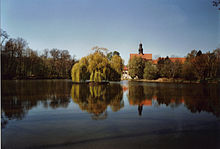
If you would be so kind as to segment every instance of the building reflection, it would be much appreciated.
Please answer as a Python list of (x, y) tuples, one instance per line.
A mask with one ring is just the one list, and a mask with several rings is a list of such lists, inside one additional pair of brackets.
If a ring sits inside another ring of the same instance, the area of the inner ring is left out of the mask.
[(8, 121), (13, 119), (20, 120), (24, 118), (28, 112), (30, 110), (40, 104), (41, 104), (46, 108), (50, 107), (51, 108), (55, 109), (61, 107), (65, 108), (66, 107), (67, 107), (70, 101), (70, 95), (69, 95), (71, 88), (71, 82), (63, 81), (42, 81), (38, 80), (36, 81), (2, 81), (1, 92), (2, 96), (1, 97), (1, 121), (2, 127), (3, 129), (8, 122)]
[(130, 82), (128, 88), (128, 94), (127, 94), (129, 102), (130, 105), (134, 105), (138, 107), (138, 111), (139, 115), (142, 115), (143, 110), (144, 106), (154, 106), (156, 107), (162, 105), (171, 106), (169, 107), (175, 108), (181, 105), (183, 105), (193, 113), (202, 112), (202, 111), (209, 112), (213, 114), (218, 117), (220, 116), (220, 86), (216, 84), (212, 84), (204, 86), (205, 85), (191, 84), (182, 85), (174, 84), (148, 84), (142, 85), (135, 83)]
[(105, 119), (107, 116), (107, 108), (108, 106), (112, 109), (111, 110), (115, 112), (119, 110), (123, 107), (124, 107), (123, 94), (123, 90), (121, 85), (119, 84), (101, 85), (97, 85), (93, 86), (85, 85), (73, 84), (75, 85), (72, 85), (71, 93), (72, 101), (79, 105), (80, 109), (87, 112), (92, 114), (92, 118), (95, 119)]
[(133, 85), (129, 84), (129, 86), (128, 91), (129, 89), (128, 96), (129, 104), (132, 105), (137, 105), (138, 107), (138, 113), (140, 117), (142, 115), (143, 107), (144, 106), (152, 106), (152, 99), (154, 95), (154, 90), (148, 90), (148, 94), (146, 94), (145, 87), (141, 85)]

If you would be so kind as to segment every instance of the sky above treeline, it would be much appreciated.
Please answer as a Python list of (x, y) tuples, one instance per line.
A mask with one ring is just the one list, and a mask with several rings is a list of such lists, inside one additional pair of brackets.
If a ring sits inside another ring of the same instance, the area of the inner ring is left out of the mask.
[(220, 12), (217, 8), (212, 6), (212, 0), (1, 0), (1, 28), (9, 34), (11, 38), (21, 37), (27, 41), (30, 48), (36, 50), (40, 53), (45, 49), (50, 49), (55, 48), (67, 50), (78, 59), (91, 53), (91, 48), (95, 46), (105, 47), (111, 51), (118, 50), (127, 65), (130, 53), (138, 53), (138, 44), (142, 41), (143, 45), (144, 53), (152, 53), (154, 58), (160, 56), (171, 56), (173, 55), (181, 57), (186, 56), (192, 49), (201, 50), (204, 52), (211, 51), (216, 48), (220, 47)]

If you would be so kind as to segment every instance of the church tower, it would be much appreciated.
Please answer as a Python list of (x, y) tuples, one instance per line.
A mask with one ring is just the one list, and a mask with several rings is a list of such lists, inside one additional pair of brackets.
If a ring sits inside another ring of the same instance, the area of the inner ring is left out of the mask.
[(139, 46), (139, 54), (145, 55), (143, 53), (142, 43), (140, 43)]

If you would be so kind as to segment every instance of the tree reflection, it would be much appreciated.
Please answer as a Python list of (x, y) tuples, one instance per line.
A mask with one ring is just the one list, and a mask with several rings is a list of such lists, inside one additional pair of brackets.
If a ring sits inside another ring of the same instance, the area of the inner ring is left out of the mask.
[(130, 105), (138, 105), (138, 111), (140, 116), (142, 113), (143, 106), (151, 106), (154, 99), (155, 100), (154, 105), (154, 106), (158, 106), (162, 104), (169, 106), (173, 108), (177, 107), (182, 104), (183, 104), (193, 113), (204, 111), (206, 112), (210, 112), (219, 118), (220, 114), (220, 88), (219, 84), (199, 85), (201, 84), (181, 84), (183, 85), (177, 84), (156, 84), (152, 83), (146, 85), (133, 83), (129, 83), (129, 89), (128, 98)]
[(189, 110), (193, 113), (204, 111), (210, 112), (217, 116), (218, 118), (220, 115), (220, 86), (218, 85), (211, 85), (207, 86), (201, 86), (196, 90), (191, 89), (193, 88), (186, 88), (186, 91), (188, 94), (191, 93), (191, 96), (188, 95), (188, 96), (184, 98), (185, 100), (185, 104)]
[(2, 86), (1, 90), (2, 94), (1, 101), (1, 116), (2, 120), (1, 123), (4, 127), (7, 123), (8, 120), (16, 119), (19, 120), (23, 119), (29, 110), (41, 103), (46, 107), (56, 108), (61, 107), (67, 107), (70, 101), (70, 97), (69, 93), (71, 88), (71, 82), (63, 81), (42, 81), (39, 80), (35, 81), (2, 81)]
[(78, 104), (81, 110), (84, 110), (92, 114), (92, 119), (105, 119), (107, 116), (107, 108), (109, 105), (113, 112), (120, 110), (123, 106), (124, 108), (124, 103), (122, 99), (123, 95), (123, 91), (121, 85), (117, 84), (103, 85), (98, 85), (92, 86), (80, 84), (74, 84), (73, 86), (72, 84), (71, 94), (73, 101)]

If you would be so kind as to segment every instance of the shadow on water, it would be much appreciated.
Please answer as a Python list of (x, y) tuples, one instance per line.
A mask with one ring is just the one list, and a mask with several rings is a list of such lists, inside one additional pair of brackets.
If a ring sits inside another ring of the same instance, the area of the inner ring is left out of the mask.
[(175, 108), (182, 104), (186, 107), (193, 113), (201, 112), (202, 111), (209, 112), (218, 117), (220, 116), (220, 85), (218, 84), (201, 85), (195, 84), (163, 84), (147, 83), (149, 84), (130, 82), (128, 85), (128, 89), (129, 91), (127, 97), (128, 95), (129, 104), (132, 105), (137, 105), (138, 107), (138, 111), (139, 115), (142, 115), (143, 106), (157, 106), (155, 107), (162, 105), (170, 106), (171, 108)]
[(71, 88), (71, 82), (65, 81), (49, 81), (41, 80), (43, 81), (38, 80), (34, 81), (33, 80), (31, 81), (2, 81), (1, 92), (2, 93), (1, 100), (1, 120), (2, 128), (4, 128), (8, 122), (8, 120), (14, 120), (12, 119), (20, 120), (24, 118), (28, 112), (30, 110), (40, 104), (42, 104), (44, 108), (48, 108), (49, 107), (55, 109), (61, 107), (67, 107), (70, 101), (70, 95), (69, 95)]
[(107, 115), (107, 107), (109, 106), (114, 113), (124, 107), (123, 94), (123, 90), (121, 85), (119, 84), (101, 85), (97, 85), (93, 86), (85, 85), (73, 84), (75, 85), (72, 85), (71, 93), (72, 101), (79, 105), (80, 109), (87, 112), (92, 114), (92, 119), (98, 120), (102, 119), (106, 119)]

